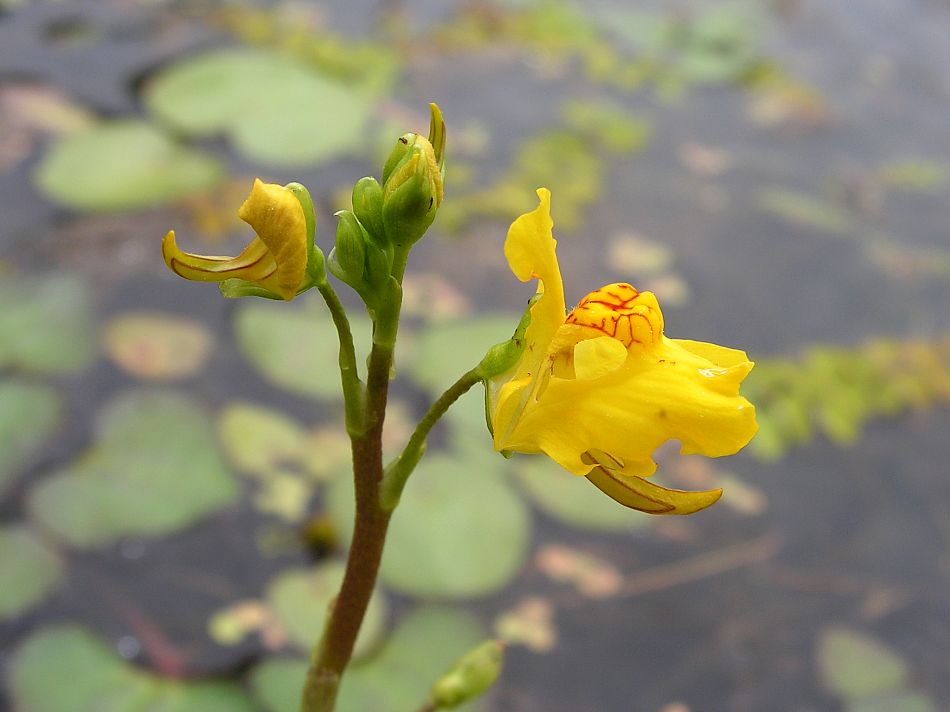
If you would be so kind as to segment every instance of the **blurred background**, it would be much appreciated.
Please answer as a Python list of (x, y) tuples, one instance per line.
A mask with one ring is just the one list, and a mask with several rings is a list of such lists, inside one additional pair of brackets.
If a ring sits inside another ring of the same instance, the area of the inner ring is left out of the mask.
[[(327, 252), (354, 180), (377, 174), (397, 135), (428, 128), (427, 101), (439, 101), (449, 126), (446, 200), (431, 233), (413, 252), (386, 443), (395, 452), (431, 399), (511, 331), (532, 288), (510, 275), (501, 252), (508, 223), (536, 204), (535, 187), (549, 186), (568, 303), (609, 282), (626, 281), (659, 294), (669, 335), (745, 348), (757, 363), (745, 391), (758, 407), (761, 433), (740, 456), (713, 461), (660, 451), (659, 480), (686, 489), (725, 487), (721, 503), (690, 518), (660, 518), (627, 511), (541, 458), (502, 459), (490, 450), (479, 392), (466, 397), (439, 428), (395, 518), (376, 596), (340, 712), (414, 712), (449, 661), (488, 634), (511, 640), (505, 672), (488, 698), (465, 709), (503, 712), (950, 711), (950, 187), (950, 5), (945, 0), (714, 2), (361, 0), (345, 3), (108, 0), (0, 1), (0, 708), (24, 712), (294, 712), (306, 656), (340, 578), (352, 507), (332, 326), (320, 301), (225, 301), (214, 288), (171, 276), (160, 258), (160, 239), (173, 227), (184, 250), (235, 255), (252, 234), (235, 216), (254, 179), (305, 182), (317, 202), (319, 243)], [(341, 287), (365, 353), (369, 327), (354, 296)]]

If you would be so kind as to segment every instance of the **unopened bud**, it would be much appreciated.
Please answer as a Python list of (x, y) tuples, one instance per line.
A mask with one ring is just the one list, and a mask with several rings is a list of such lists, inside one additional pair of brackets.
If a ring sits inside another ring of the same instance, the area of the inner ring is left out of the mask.
[(494, 684), (501, 672), (505, 647), (503, 641), (491, 640), (481, 644), (460, 658), (446, 674), (436, 682), (430, 692), (430, 703), (435, 709), (456, 707), (483, 694)]
[(364, 177), (355, 183), (352, 194), (352, 200), (353, 212), (366, 231), (379, 243), (386, 240), (382, 217), (383, 188), (373, 177)]
[(359, 291), (363, 283), (363, 276), (366, 253), (366, 239), (365, 232), (353, 212), (343, 210), (336, 214), (339, 219), (337, 228), (335, 249), (331, 252), (329, 267), (332, 273), (343, 281)]
[[(436, 105), (431, 104), (432, 118), (430, 124), (430, 140), (416, 133), (405, 134), (399, 138), (384, 167), (383, 174), (383, 192), (382, 219), (387, 237), (397, 248), (406, 249), (416, 242), (430, 226), (443, 199), (445, 128), (441, 113)], [(437, 149), (431, 141), (436, 141)]]

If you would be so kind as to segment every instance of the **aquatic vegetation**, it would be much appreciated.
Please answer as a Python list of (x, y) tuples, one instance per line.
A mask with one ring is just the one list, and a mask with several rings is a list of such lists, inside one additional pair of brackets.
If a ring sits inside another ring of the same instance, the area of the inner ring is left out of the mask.
[(950, 339), (942, 337), (931, 340), (878, 338), (856, 347), (828, 346), (812, 346), (794, 359), (760, 359), (746, 386), (749, 397), (757, 403), (760, 432), (751, 445), (751, 451), (766, 459), (779, 459), (790, 449), (803, 444), (820, 435), (842, 445), (852, 444), (859, 438), (866, 424), (873, 419), (950, 402)]
[(502, 219), (529, 209), (534, 200), (537, 185), (546, 184), (558, 197), (559, 224), (567, 233), (580, 227), (587, 211), (602, 196), (605, 186), (608, 160), (620, 156), (635, 154), (646, 146), (651, 135), (651, 127), (646, 121), (613, 104), (598, 102), (568, 102), (561, 108), (566, 128), (544, 131), (524, 142), (516, 151), (510, 167), (487, 186), (462, 192), (441, 211), (439, 227), (443, 230), (457, 233), (477, 220), (487, 218)]

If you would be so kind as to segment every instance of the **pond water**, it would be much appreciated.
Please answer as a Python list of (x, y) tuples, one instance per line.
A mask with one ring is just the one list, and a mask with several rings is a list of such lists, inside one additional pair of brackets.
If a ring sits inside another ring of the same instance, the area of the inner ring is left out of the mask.
[[(255, 177), (306, 183), (318, 204), (318, 241), (327, 251), (353, 181), (378, 169), (396, 135), (426, 127), (425, 102), (438, 100), (449, 126), (447, 200), (434, 229), (413, 253), (388, 440), (394, 448), (437, 393), (512, 329), (531, 288), (512, 278), (500, 250), (508, 223), (531, 204), (534, 187), (549, 185), (568, 303), (606, 282), (626, 281), (659, 294), (669, 335), (743, 347), (759, 365), (748, 380), (763, 432), (745, 452), (725, 460), (699, 461), (662, 450), (659, 477), (685, 489), (726, 488), (723, 502), (688, 519), (619, 514), (555, 468), (493, 455), (474, 393), (432, 434), (432, 454), (386, 555), (377, 623), (352, 681), (378, 693), (351, 692), (347, 709), (413, 712), (445, 661), (438, 638), (510, 637), (504, 675), (480, 708), (502, 712), (950, 710), (950, 319), (950, 4), (939, 0), (739, 3), (502, 2), (302, 4), (202, 2), (0, 2), (0, 445), (0, 582), (0, 664), (4, 678), (0, 706), (21, 712), (117, 709), (203, 709), (293, 710), (294, 685), (346, 536), (346, 452), (341, 454), (333, 334), (317, 301), (280, 305), (225, 301), (212, 286), (178, 281), (161, 264), (159, 239), (172, 227), (187, 250), (234, 255), (249, 235), (233, 215)], [(399, 675), (393, 661), (410, 654), (436, 660)], [(341, 285), (339, 292), (354, 316), (359, 301)], [(72, 675), (91, 682), (63, 694)], [(38, 658), (63, 677), (47, 681)], [(192, 679), (222, 684), (196, 691)]]

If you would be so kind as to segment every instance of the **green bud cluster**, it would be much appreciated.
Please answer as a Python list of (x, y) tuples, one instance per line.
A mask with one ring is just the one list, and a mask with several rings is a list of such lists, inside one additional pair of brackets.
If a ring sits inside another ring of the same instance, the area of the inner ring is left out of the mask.
[(387, 238), (382, 222), (383, 189), (374, 178), (364, 177), (355, 184), (352, 195), (353, 210), (344, 210), (337, 213), (338, 221), (335, 246), (329, 255), (328, 268), (335, 276), (358, 292), (368, 305), (374, 301), (374, 295), (387, 283), (391, 273), (393, 261), (393, 244)]
[(505, 646), (502, 641), (489, 639), (467, 653), (455, 663), (451, 669), (436, 682), (430, 692), (430, 705), (435, 709), (454, 708), (481, 695), (489, 689), (499, 677), (502, 668)]

